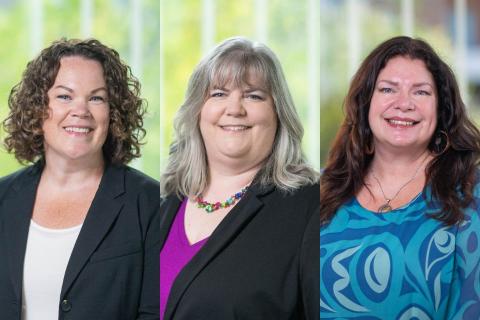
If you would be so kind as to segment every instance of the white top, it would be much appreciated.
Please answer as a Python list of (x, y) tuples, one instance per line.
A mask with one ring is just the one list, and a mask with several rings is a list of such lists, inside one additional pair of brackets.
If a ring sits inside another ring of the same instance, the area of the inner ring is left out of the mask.
[(40, 226), (31, 220), (28, 236), (23, 273), (22, 308), (22, 320), (47, 320), (58, 319), (59, 313), (60, 295), (65, 271), (75, 243), (79, 234), (82, 225), (77, 226), (65, 229), (51, 229)]

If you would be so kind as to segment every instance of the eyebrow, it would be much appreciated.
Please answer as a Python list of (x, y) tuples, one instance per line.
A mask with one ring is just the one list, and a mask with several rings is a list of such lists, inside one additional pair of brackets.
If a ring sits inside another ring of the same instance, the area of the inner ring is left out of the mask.
[[(74, 90), (66, 86), (60, 85), (58, 85), (53, 88), (55, 89), (63, 89), (69, 92), (73, 93), (74, 91)], [(100, 88), (93, 89), (90, 93), (92, 94), (102, 90), (107, 92), (107, 89), (104, 87), (98, 87)]]
[(108, 92), (106, 88), (104, 87), (101, 87), (97, 88), (91, 91), (91, 93), (95, 93), (99, 91), (103, 91)]
[(247, 89), (244, 91), (248, 93), (258, 91), (265, 93), (266, 93), (268, 92), (264, 89), (260, 87), (246, 87), (245, 89)]
[(70, 88), (62, 85), (58, 85), (53, 88), (54, 89), (63, 89), (70, 92), (73, 92), (73, 89)]
[(413, 87), (420, 87), (426, 85), (432, 87), (433, 90), (433, 85), (431, 83), (427, 82), (419, 82), (421, 83), (417, 83), (413, 84)]
[(215, 86), (217, 85), (213, 86), (210, 90), (217, 90), (228, 91), (230, 90), (222, 86)]
[[(244, 91), (244, 92), (249, 93), (256, 91), (261, 91), (259, 92), (267, 93), (267, 91), (266, 90), (259, 87), (246, 87)], [(226, 92), (230, 92), (231, 90), (224, 87), (215, 86), (210, 89), (211, 90), (221, 90)]]
[[(421, 82), (413, 84), (413, 87), (420, 87), (426, 85), (430, 86), (432, 89), (434, 88), (432, 84), (428, 82)], [(398, 86), (399, 83), (395, 81), (387, 80), (379, 80), (378, 83), (383, 82), (385, 82), (389, 84), (394, 86)]]

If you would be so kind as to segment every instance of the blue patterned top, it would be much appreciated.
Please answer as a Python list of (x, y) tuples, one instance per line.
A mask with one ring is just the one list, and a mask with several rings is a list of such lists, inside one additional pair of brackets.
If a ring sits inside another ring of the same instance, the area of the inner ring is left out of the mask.
[(446, 226), (426, 215), (437, 212), (441, 206), (438, 202), (432, 201), (428, 207), (426, 199), (432, 200), (429, 187), (425, 191), (425, 196), (420, 195), (403, 207), (382, 215), (363, 208), (354, 198), (340, 208), (331, 223), (320, 228), (320, 319), (362, 319), (397, 320), (455, 319), (476, 320), (480, 318), (480, 183), (474, 190), (475, 203), (465, 210), (465, 221), (455, 226)]

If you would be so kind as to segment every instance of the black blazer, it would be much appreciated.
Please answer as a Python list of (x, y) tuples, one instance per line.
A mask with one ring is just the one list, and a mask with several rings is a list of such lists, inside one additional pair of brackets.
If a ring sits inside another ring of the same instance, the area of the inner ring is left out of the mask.
[[(230, 320), (237, 319), (256, 320), (319, 319), (319, 184), (302, 188), (293, 194), (285, 195), (272, 187), (262, 190), (256, 186), (252, 186), (218, 226), (199, 252), (181, 271), (173, 284), (167, 303), (164, 320)], [(163, 246), (181, 201), (173, 195), (161, 201), (160, 210), (161, 246)]]
[[(107, 320), (159, 319), (159, 186), (158, 182), (129, 167), (121, 166), (107, 166), (98, 189), (74, 247), (65, 272), (59, 303), (59, 319), (80, 320), (90, 319)], [(28, 233), (36, 192), (43, 166), (38, 164), (21, 170), (0, 180), (0, 319), (21, 320), (23, 267)], [(48, 260), (48, 252), (44, 256)]]

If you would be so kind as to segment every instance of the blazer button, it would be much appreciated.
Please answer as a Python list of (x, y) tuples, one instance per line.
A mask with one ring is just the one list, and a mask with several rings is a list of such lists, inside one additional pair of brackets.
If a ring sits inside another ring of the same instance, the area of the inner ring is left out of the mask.
[(71, 310), (72, 306), (69, 300), (66, 299), (62, 301), (61, 306), (61, 310), (65, 312), (69, 312)]

